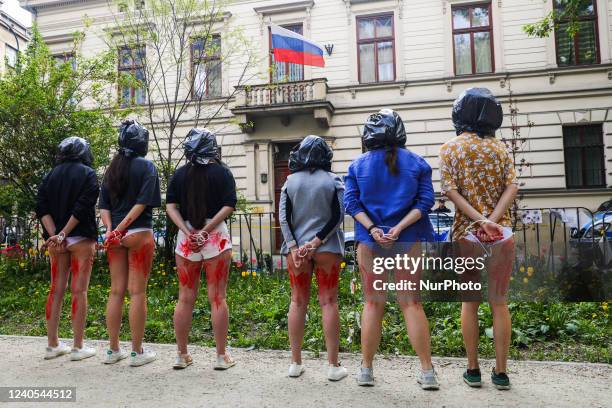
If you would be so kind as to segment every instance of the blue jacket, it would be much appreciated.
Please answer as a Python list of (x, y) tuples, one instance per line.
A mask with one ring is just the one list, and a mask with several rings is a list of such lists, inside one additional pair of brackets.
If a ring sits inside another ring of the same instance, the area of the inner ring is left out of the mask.
[[(404, 230), (400, 235), (398, 242), (406, 242), (429, 241), (433, 240), (433, 228), (427, 215), (434, 204), (434, 192), (432, 182), (432, 172), (431, 168), (422, 157), (406, 149), (398, 149), (397, 160), (398, 175), (391, 175), (385, 163), (385, 149), (377, 149), (361, 155), (352, 162), (345, 177), (345, 187), (344, 202), (346, 213), (354, 217), (358, 213), (365, 212), (376, 225), (393, 227), (414, 208), (420, 209), (423, 215), (421, 219)], [(355, 240), (362, 242), (375, 242), (366, 229), (359, 222), (355, 222)], [(384, 227), (385, 232), (389, 229)]]

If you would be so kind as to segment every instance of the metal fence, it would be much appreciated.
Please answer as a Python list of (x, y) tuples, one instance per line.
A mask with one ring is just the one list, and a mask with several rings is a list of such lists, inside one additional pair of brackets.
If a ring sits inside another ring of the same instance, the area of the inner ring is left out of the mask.
[[(512, 225), (516, 247), (517, 264), (535, 258), (547, 263), (547, 267), (553, 270), (570, 262), (593, 262), (597, 267), (607, 269), (612, 266), (612, 212), (594, 213), (583, 207), (565, 207), (561, 208), (528, 208), (516, 210), (512, 214)], [(279, 254), (282, 238), (274, 213), (235, 213), (227, 223), (231, 236), (235, 261), (244, 263), (248, 268), (270, 271), (285, 269), (285, 259)], [(26, 247), (40, 248), (43, 244), (41, 226), (35, 218), (14, 217), (0, 219), (0, 239), (4, 248), (9, 247), (19, 242)], [(168, 225), (166, 215), (160, 211), (154, 215), (154, 236), (158, 249), (174, 243), (174, 230)], [(444, 213), (433, 213), (429, 215), (434, 228), (436, 240), (440, 242), (452, 242), (451, 230), (453, 215)], [(346, 216), (343, 222), (347, 250), (346, 257), (348, 263), (355, 259), (354, 220)], [(105, 230), (100, 228), (98, 242), (102, 243)]]

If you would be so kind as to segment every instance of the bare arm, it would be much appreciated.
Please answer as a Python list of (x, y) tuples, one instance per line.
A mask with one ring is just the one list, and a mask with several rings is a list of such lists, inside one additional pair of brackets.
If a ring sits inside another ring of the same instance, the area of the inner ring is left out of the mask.
[(106, 227), (107, 233), (111, 231), (112, 229), (112, 222), (111, 213), (109, 210), (105, 209), (101, 209), (100, 212), (101, 219), (104, 226)]
[(486, 220), (486, 217), (471, 206), (471, 205), (457, 190), (453, 189), (446, 192), (446, 196), (450, 199), (461, 212), (474, 221), (481, 221)]
[(64, 233), (65, 236), (69, 235), (75, 227), (79, 224), (79, 220), (73, 216), (72, 215), (60, 233)]
[(55, 234), (56, 227), (53, 219), (51, 215), (47, 214), (40, 218), (42, 219), (41, 220), (42, 224), (49, 236), (54, 236)]
[(188, 237), (191, 233), (190, 229), (187, 226), (176, 204), (177, 203), (168, 203), (166, 206), (166, 210), (168, 215), (175, 225)]
[(122, 221), (117, 225), (116, 230), (123, 231), (128, 229), (130, 224), (142, 214), (146, 207), (146, 205), (142, 204), (135, 204), (131, 209)]
[(500, 220), (512, 204), (518, 192), (518, 184), (509, 184), (504, 191), (493, 212), (488, 219), (496, 223)]

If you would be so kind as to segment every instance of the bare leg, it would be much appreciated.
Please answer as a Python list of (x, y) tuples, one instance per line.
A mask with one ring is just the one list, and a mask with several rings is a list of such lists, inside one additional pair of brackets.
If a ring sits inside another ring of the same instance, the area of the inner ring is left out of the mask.
[[(409, 338), (412, 346), (418, 356), (423, 370), (429, 370), (432, 368), (431, 353), (431, 345), (428, 321), (421, 303), (418, 291), (397, 291), (399, 305), (402, 310)], [(417, 288), (419, 284), (421, 276), (421, 270), (414, 271), (401, 269), (396, 271), (396, 281), (398, 282), (402, 280), (414, 282)], [(421, 256), (421, 245), (415, 242), (411, 247), (408, 253), (409, 257), (413, 258)]]
[(119, 336), (122, 319), (125, 295), (127, 290), (128, 276), (128, 264), (127, 249), (119, 245), (115, 245), (108, 248), (107, 253), (111, 278), (111, 287), (106, 312), (106, 320), (110, 343), (110, 348), (114, 351), (119, 351)]
[(478, 314), (479, 302), (463, 302), (461, 312), (461, 326), (468, 362), (468, 369), (475, 369), (479, 368), (478, 357), (479, 330), (478, 321)]
[(72, 273), (71, 284), (72, 306), (71, 311), (73, 332), (74, 334), (74, 347), (79, 349), (83, 347), (83, 338), (87, 315), (87, 307), (88, 305), (87, 294), (94, 256), (95, 248), (95, 242), (89, 239), (76, 243), (68, 248), (71, 258), (71, 271)]
[(386, 292), (374, 289), (374, 281), (378, 279), (386, 279), (385, 274), (377, 275), (372, 272), (373, 264), (373, 251), (364, 244), (358, 246), (357, 254), (364, 292), (365, 302), (361, 323), (361, 340), (362, 354), (363, 360), (361, 365), (365, 368), (372, 368), (374, 356), (379, 346), (382, 330), (382, 320), (384, 315), (386, 299)]
[(231, 250), (227, 250), (213, 258), (203, 261), (206, 274), (208, 298), (211, 306), (212, 323), (216, 346), (217, 355), (226, 355), (226, 350), (227, 336), (229, 324), (229, 316), (228, 307), (226, 301), (226, 294), (229, 271), (231, 260)]
[(328, 252), (316, 253), (314, 259), (316, 276), (318, 284), (318, 298), (322, 313), (323, 326), (329, 363), (333, 365), (338, 365), (339, 339), (339, 313), (337, 301), (339, 276), (341, 259), (340, 255)]
[(293, 362), (299, 365), (302, 365), (301, 354), (305, 325), (306, 314), (310, 296), (311, 279), (313, 266), (311, 262), (303, 262), (297, 269), (290, 254), (288, 255), (287, 262), (291, 288), (291, 301), (288, 316), (288, 330)]
[(64, 249), (49, 248), (51, 263), (51, 286), (48, 295), (46, 305), (46, 319), (48, 338), (48, 347), (57, 347), (59, 343), (59, 335), (58, 330), (62, 304), (68, 281), (70, 264), (70, 254)]
[(152, 264), (154, 249), (154, 242), (152, 233), (149, 231), (144, 232), (138, 232), (124, 238), (120, 244), (128, 248), (128, 267), (129, 271), (128, 282), (128, 290), (130, 294), (130, 303), (129, 318), (132, 341), (132, 350), (138, 353), (142, 353), (142, 345), (146, 321), (147, 311), (147, 305), (146, 290), (148, 279)]
[(187, 347), (189, 334), (192, 324), (193, 310), (196, 299), (199, 292), (202, 262), (192, 262), (178, 255), (175, 255), (179, 282), (179, 297), (174, 314), (174, 321), (175, 333), (178, 350), (180, 354), (188, 354)]
[(487, 266), (488, 274), (490, 283), (489, 300), (493, 316), (493, 321), (494, 341), (496, 357), (496, 372), (506, 372), (507, 368), (507, 362), (511, 338), (511, 318), (507, 303), (507, 296), (513, 264), (515, 257), (515, 248), (513, 239), (511, 239), (495, 247)]

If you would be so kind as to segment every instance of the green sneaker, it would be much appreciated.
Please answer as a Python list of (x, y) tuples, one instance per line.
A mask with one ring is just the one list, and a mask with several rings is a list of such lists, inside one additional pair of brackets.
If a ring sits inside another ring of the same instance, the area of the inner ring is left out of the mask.
[(506, 373), (496, 373), (495, 369), (494, 367), (491, 376), (491, 380), (494, 386), (499, 390), (509, 390), (511, 387), (509, 378)]
[(481, 375), (480, 369), (476, 368), (478, 369), (467, 369), (463, 374), (463, 378), (465, 383), (471, 387), (480, 387), (482, 386)]

